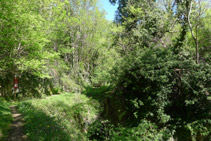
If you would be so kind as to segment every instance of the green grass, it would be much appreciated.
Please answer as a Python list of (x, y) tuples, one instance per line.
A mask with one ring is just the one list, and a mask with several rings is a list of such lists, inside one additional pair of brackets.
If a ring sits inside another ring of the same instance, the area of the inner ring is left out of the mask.
[(10, 106), (10, 103), (8, 102), (4, 99), (0, 97), (0, 140), (4, 140), (4, 139), (7, 135), (8, 134), (8, 130), (12, 121), (12, 114), (11, 114), (9, 106)]
[(91, 124), (96, 120), (99, 114), (99, 103), (95, 100), (89, 98), (84, 95), (76, 94), (63, 94), (61, 95), (52, 96), (42, 99), (37, 99), (27, 100), (19, 103), (18, 106), (19, 111), (24, 115), (25, 124), (24, 129), (25, 127), (25, 133), (30, 141), (36, 141), (49, 140), (54, 141), (61, 140), (65, 141), (76, 140), (88, 140), (86, 133), (89, 126)]

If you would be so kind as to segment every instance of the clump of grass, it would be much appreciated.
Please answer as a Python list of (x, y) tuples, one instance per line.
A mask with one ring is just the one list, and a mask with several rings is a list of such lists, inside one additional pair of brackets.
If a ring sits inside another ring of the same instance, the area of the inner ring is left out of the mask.
[(12, 114), (11, 114), (9, 106), (10, 106), (10, 103), (8, 102), (4, 99), (0, 97), (0, 140), (2, 140), (7, 136), (8, 132), (8, 130), (12, 121)]
[(99, 103), (95, 100), (89, 98), (84, 95), (76, 94), (64, 94), (60, 95), (52, 96), (42, 99), (36, 99), (24, 101), (19, 103), (18, 106), (20, 112), (23, 113), (25, 121), (25, 132), (29, 140), (35, 141), (40, 140), (38, 141), (47, 140), (88, 140), (86, 134), (89, 125), (93, 123), (97, 118), (100, 112), (99, 107)]

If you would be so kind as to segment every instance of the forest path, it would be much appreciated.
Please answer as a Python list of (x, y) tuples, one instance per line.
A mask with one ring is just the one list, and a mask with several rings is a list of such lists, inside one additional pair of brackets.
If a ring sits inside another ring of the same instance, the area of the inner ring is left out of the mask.
[(11, 127), (7, 141), (23, 141), (27, 139), (24, 136), (23, 127), (24, 123), (22, 115), (18, 112), (16, 106), (11, 106), (10, 108), (11, 110), (13, 119), (14, 119), (12, 124)]

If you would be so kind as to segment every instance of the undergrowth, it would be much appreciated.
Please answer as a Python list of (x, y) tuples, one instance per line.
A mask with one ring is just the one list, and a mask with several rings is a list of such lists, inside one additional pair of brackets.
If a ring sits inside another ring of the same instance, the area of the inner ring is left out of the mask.
[(10, 104), (9, 102), (8, 102), (4, 99), (0, 97), (0, 140), (4, 140), (8, 133), (8, 130), (12, 121), (12, 115), (9, 108)]
[(52, 140), (88, 140), (86, 135), (88, 127), (91, 124), (97, 119), (100, 112), (99, 107), (99, 103), (95, 100), (87, 98), (85, 95), (77, 94), (64, 94), (60, 95), (52, 96), (42, 99), (37, 99), (27, 100), (19, 103), (18, 106), (19, 111), (24, 115), (25, 123), (25, 133), (29, 140), (33, 141)]

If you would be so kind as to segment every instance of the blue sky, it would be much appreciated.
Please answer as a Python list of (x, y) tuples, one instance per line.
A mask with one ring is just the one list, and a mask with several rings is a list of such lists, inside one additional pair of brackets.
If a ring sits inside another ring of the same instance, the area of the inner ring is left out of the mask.
[(108, 0), (100, 0), (100, 4), (101, 6), (106, 12), (107, 13), (106, 18), (108, 20), (113, 21), (115, 16), (115, 12), (117, 9), (118, 5), (117, 4), (114, 6), (108, 2), (110, 1)]

